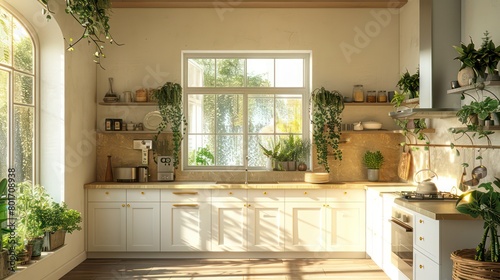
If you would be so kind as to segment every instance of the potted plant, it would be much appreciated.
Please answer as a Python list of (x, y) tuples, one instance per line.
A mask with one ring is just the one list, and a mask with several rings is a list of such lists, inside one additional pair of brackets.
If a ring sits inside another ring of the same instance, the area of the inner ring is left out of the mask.
[(341, 115), (344, 109), (343, 97), (337, 90), (329, 91), (322, 87), (316, 89), (312, 92), (310, 108), (312, 112), (313, 140), (313, 143), (316, 147), (316, 156), (319, 164), (324, 166), (326, 172), (330, 172), (328, 161), (329, 147), (331, 150), (331, 154), (335, 160), (342, 160), (342, 152), (339, 146), (340, 140), (342, 119)]
[(488, 31), (485, 31), (482, 43), (480, 48), (477, 52), (478, 54), (478, 58), (483, 69), (479, 69), (483, 74), (487, 71), (488, 75), (489, 73), (487, 80), (499, 80), (497, 67), (500, 60), (500, 46), (496, 47), (492, 41)]
[(31, 255), (32, 259), (36, 259), (40, 257), (42, 252), (44, 237), (45, 233), (41, 226), (41, 222), (35, 214), (35, 210), (45, 208), (50, 206), (52, 200), (44, 188), (39, 185), (32, 185), (28, 183), (17, 184), (16, 197), (17, 227), (18, 232), (28, 244), (32, 245), (32, 253)]
[(410, 74), (407, 69), (406, 72), (402, 74), (398, 82), (397, 81), (397, 86), (399, 87), (402, 92), (402, 94), (407, 95), (409, 99), (419, 98), (419, 70), (417, 67), (417, 72), (414, 74)]
[(300, 139), (300, 138), (291, 134), (289, 134), (288, 138), (283, 139), (281, 147), (282, 155), (283, 162), (287, 163), (282, 165), (286, 165), (285, 171), (286, 170), (291, 171), (295, 171), (297, 167), (296, 160), (297, 162), (297, 146)]
[[(466, 279), (500, 279), (500, 246), (498, 232), (498, 228), (500, 225), (500, 194), (490, 182), (486, 182), (479, 185), (477, 189), (462, 194), (458, 199), (456, 203), (456, 209), (461, 213), (469, 215), (474, 218), (480, 218), (484, 221), (483, 232), (478, 246), (474, 249), (468, 249), (458, 250), (452, 253), (451, 257), (454, 263), (453, 270), (453, 274), (461, 274), (465, 272), (470, 276)], [(493, 183), (497, 188), (500, 188), (500, 179), (496, 177)], [(489, 247), (488, 245), (488, 235), (490, 242)]]
[(179, 161), (179, 157), (182, 141), (187, 129), (187, 122), (183, 113), (182, 102), (182, 87), (176, 83), (168, 82), (159, 88), (153, 90), (153, 96), (158, 102), (159, 111), (162, 117), (162, 121), (158, 127), (157, 133), (154, 140), (158, 143), (158, 137), (169, 124), (173, 132), (172, 133), (174, 167), (178, 169)]
[(378, 181), (379, 177), (379, 170), (384, 162), (384, 158), (381, 152), (379, 151), (371, 152), (373, 151), (366, 151), (364, 155), (363, 156), (363, 163), (368, 170), (367, 173), (368, 177), (368, 181)]
[(300, 138), (296, 141), (296, 152), (295, 150), (296, 155), (296, 159), (298, 163), (297, 169), (300, 171), (306, 171), (307, 169), (307, 164), (309, 160), (310, 154), (311, 145), (309, 140)]
[(268, 161), (266, 165), (266, 168), (268, 171), (277, 170), (277, 168), (276, 164), (279, 154), (281, 147), (280, 142), (276, 143), (273, 141), (269, 141), (268, 145), (269, 147), (270, 148), (266, 148), (262, 143), (258, 143), (263, 153), (268, 159)]
[(51, 251), (63, 245), (64, 245), (65, 235), (67, 233), (71, 233), (76, 230), (81, 230), (80, 223), (82, 221), (81, 214), (77, 211), (73, 209), (69, 209), (64, 202), (58, 203), (52, 201), (49, 206), (36, 208), (34, 211), (34, 216), (40, 223), (40, 228), (45, 232), (44, 243), (44, 250)]

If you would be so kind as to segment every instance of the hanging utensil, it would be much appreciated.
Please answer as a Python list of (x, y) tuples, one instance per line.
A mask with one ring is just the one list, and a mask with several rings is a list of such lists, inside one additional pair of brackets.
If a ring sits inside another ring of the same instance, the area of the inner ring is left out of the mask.
[(467, 191), (468, 188), (464, 181), (467, 175), (466, 171), (466, 167), (464, 165), (463, 170), (463, 171), (459, 186), (459, 190), (463, 192)]
[(487, 175), (487, 169), (482, 163), (482, 151), (483, 150), (479, 149), (479, 155), (480, 165), (475, 167), (472, 171), (472, 176), (473, 178), (477, 178), (479, 180), (486, 177)]

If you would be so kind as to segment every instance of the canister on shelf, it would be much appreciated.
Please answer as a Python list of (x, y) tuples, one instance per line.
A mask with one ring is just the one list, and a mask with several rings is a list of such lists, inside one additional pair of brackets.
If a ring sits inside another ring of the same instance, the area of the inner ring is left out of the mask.
[(140, 90), (136, 90), (135, 101), (136, 102), (147, 102), (147, 91), (144, 89), (138, 89)]
[(367, 96), (366, 101), (368, 103), (376, 103), (377, 101), (376, 91), (372, 90), (371, 90), (367, 92)]
[(377, 96), (377, 102), (380, 103), (387, 103), (387, 92), (383, 90), (379, 90), (381, 91), (378, 91)]
[(364, 102), (364, 92), (363, 85), (354, 85), (353, 89), (352, 98), (354, 102), (358, 102), (360, 103)]

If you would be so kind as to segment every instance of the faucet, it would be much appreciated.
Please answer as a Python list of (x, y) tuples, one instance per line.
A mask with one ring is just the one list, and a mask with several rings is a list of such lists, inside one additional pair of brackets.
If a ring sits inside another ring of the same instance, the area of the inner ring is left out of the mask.
[(245, 168), (245, 185), (249, 184), (248, 183), (248, 163), (249, 157), (247, 156), (244, 158), (246, 159)]

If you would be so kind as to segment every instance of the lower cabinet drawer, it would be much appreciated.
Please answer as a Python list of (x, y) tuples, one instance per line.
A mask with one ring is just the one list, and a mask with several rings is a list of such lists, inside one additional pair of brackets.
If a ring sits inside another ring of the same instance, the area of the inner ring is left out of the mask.
[(158, 189), (146, 189), (138, 190), (134, 189), (130, 189), (128, 190), (127, 191), (127, 201), (144, 202), (159, 202), (160, 200), (160, 190)]
[(126, 201), (127, 197), (126, 190), (122, 189), (89, 189), (87, 192), (87, 199), (88, 201), (97, 202), (109, 202)]
[(438, 260), (440, 259), (439, 252), (440, 247), (439, 244), (439, 221), (435, 220), (419, 214), (414, 216), (414, 240), (415, 246), (427, 255), (433, 259)]
[(439, 279), (440, 276), (439, 265), (418, 251), (414, 249), (414, 279)]

